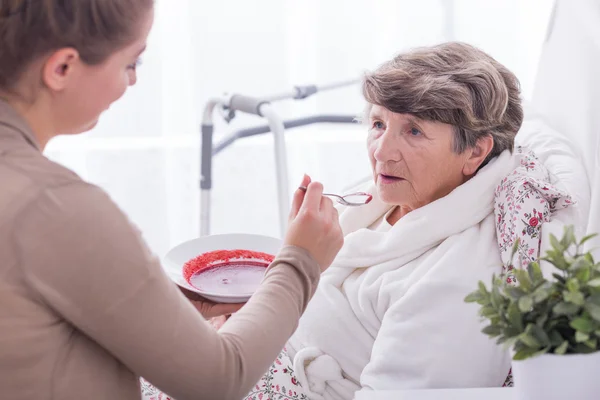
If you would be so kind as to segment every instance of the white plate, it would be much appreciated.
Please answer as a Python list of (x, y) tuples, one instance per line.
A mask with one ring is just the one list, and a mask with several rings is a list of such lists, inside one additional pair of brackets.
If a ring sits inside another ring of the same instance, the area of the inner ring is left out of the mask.
[(204, 253), (219, 250), (232, 250), (239, 249), (263, 252), (275, 256), (277, 255), (282, 246), (282, 240), (267, 236), (248, 234), (222, 234), (202, 237), (185, 242), (175, 247), (168, 252), (163, 260), (163, 267), (171, 279), (178, 285), (189, 290), (197, 293), (210, 300), (220, 303), (242, 303), (247, 301), (250, 296), (246, 295), (241, 296), (217, 294), (203, 291), (189, 284), (185, 279), (183, 273), (184, 265), (190, 260)]

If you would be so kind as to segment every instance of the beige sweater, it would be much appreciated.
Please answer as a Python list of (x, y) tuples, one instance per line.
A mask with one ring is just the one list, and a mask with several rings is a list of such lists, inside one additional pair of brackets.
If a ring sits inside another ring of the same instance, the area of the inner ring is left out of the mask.
[(316, 289), (320, 268), (305, 250), (285, 247), (267, 273), (262, 286), (243, 309), (233, 316), (219, 332), (214, 331), (163, 272), (158, 261), (148, 250), (139, 233), (102, 190), (84, 182), (72, 172), (46, 159), (39, 150), (30, 130), (12, 108), (0, 100), (0, 398), (13, 400), (74, 399), (101, 399), (120, 400), (140, 398), (138, 376), (143, 376), (163, 391), (179, 399), (240, 399), (267, 369), (296, 327), (299, 318)]

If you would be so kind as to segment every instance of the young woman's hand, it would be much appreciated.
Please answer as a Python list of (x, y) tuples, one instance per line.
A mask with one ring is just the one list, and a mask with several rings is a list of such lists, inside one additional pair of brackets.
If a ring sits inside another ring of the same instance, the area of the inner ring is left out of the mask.
[(181, 287), (180, 288), (181, 292), (189, 299), (192, 304), (201, 314), (205, 319), (210, 320), (213, 318), (224, 316), (225, 317), (234, 313), (240, 309), (245, 304), (231, 304), (215, 303), (204, 298), (198, 294)]
[(339, 217), (331, 199), (322, 196), (323, 188), (321, 183), (311, 181), (309, 177), (305, 175), (300, 185), (307, 187), (306, 191), (298, 189), (295, 193), (289, 219), (289, 226), (284, 241), (284, 245), (291, 245), (303, 248), (308, 251), (321, 267), (321, 271), (325, 271), (330, 266), (343, 244), (343, 236), (339, 221)]

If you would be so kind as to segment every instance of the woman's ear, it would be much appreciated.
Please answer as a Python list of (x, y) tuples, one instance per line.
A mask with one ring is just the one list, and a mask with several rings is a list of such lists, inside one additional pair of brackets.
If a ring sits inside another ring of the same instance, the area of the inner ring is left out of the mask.
[(63, 48), (53, 53), (46, 61), (43, 66), (42, 73), (43, 82), (46, 87), (54, 91), (61, 91), (65, 89), (74, 72), (75, 66), (79, 61), (79, 55), (78, 51), (72, 48)]
[(492, 150), (494, 145), (494, 138), (489, 134), (478, 139), (476, 144), (470, 151), (470, 155), (465, 161), (463, 168), (463, 174), (466, 176), (470, 176), (476, 173), (481, 165), (485, 160)]

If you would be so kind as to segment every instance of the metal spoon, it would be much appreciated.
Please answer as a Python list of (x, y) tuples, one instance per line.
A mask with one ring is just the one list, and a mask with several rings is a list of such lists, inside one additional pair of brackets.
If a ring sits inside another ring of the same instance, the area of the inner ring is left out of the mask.
[[(347, 206), (360, 206), (368, 204), (372, 199), (372, 195), (367, 193), (362, 192), (350, 193), (352, 194), (340, 195), (327, 193), (323, 193), (324, 196), (332, 197), (340, 204)], [(300, 186), (299, 189), (306, 191), (308, 187)]]

